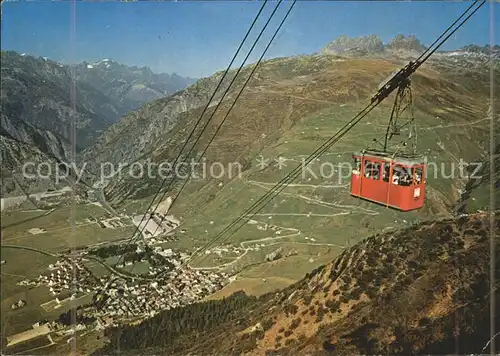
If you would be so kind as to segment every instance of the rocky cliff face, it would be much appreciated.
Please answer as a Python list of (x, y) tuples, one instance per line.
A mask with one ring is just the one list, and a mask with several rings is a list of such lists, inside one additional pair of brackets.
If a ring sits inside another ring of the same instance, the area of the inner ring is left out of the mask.
[(35, 155), (41, 160), (70, 162), (73, 150), (77, 152), (88, 146), (108, 127), (115, 122), (131, 108), (135, 108), (148, 101), (177, 91), (192, 81), (175, 75), (153, 73), (147, 68), (128, 67), (117, 63), (104, 61), (94, 69), (92, 65), (82, 64), (75, 67), (76, 77), (73, 82), (71, 67), (45, 58), (39, 58), (10, 51), (1, 53), (1, 120), (2, 168), (9, 170), (18, 169)]
[(496, 58), (500, 58), (500, 45), (496, 45), (492, 46), (487, 45), (481, 46), (471, 44), (473, 45), (468, 45), (461, 48), (456, 51), (452, 52), (458, 53), (462, 53), (472, 55), (477, 55), (492, 56)]
[(2, 115), (0, 132), (2, 143), (5, 149), (2, 153), (4, 168), (8, 168), (13, 169), (20, 166), (25, 160), (23, 154), (19, 155), (14, 152), (19, 152), (15, 146), (20, 145), (30, 147), (30, 149), (54, 158), (63, 161), (70, 157), (72, 148), (70, 142), (62, 136), (55, 134), (48, 130), (42, 130), (22, 120), (10, 120), (5, 116)]
[(399, 52), (408, 52), (416, 54), (420, 54), (426, 49), (414, 35), (404, 36), (406, 35), (399, 34), (392, 39), (389, 43), (385, 44), (383, 42), (377, 35), (372, 35), (356, 37), (349, 37), (345, 35), (340, 36), (325, 46), (321, 52), (327, 54), (358, 56), (382, 56)]

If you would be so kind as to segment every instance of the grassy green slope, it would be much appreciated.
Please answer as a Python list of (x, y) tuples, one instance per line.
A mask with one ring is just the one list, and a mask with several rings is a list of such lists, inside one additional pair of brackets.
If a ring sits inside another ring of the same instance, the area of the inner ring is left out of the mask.
[[(207, 162), (219, 161), (227, 166), (231, 162), (241, 162), (245, 169), (240, 177), (227, 177), (190, 182), (173, 208), (173, 214), (181, 218), (184, 234), (171, 246), (193, 248), (202, 246), (241, 214), (269, 189), (332, 135), (366, 105), (378, 84), (403, 63), (376, 59), (343, 59), (333, 56), (307, 56), (266, 61), (241, 97), (206, 154)], [(300, 274), (320, 264), (317, 251), (308, 251), (310, 245), (323, 247), (321, 253), (335, 255), (340, 250), (377, 231), (390, 228), (397, 229), (421, 220), (449, 216), (467, 182), (459, 173), (459, 161), (472, 162), (484, 157), (484, 143), (488, 133), (487, 118), (489, 93), (487, 85), (489, 77), (486, 69), (472, 69), (459, 79), (452, 66), (425, 66), (412, 76), (416, 118), (419, 126), (419, 146), (430, 162), (426, 206), (418, 212), (402, 213), (352, 198), (349, 193), (349, 182), (346, 168), (327, 179), (316, 178), (312, 175), (300, 176), (277, 197), (268, 203), (254, 218), (257, 224), (244, 226), (226, 242), (244, 249), (258, 245), (260, 250), (246, 251), (242, 258), (205, 256), (194, 263), (199, 266), (221, 266), (230, 271), (237, 271), (247, 265), (263, 263), (265, 254), (281, 246), (311, 261)], [(351, 163), (351, 152), (366, 147), (372, 139), (382, 137), (390, 114), (393, 100), (391, 96), (310, 167), (317, 174), (321, 165), (328, 162), (337, 167), (342, 163)], [(110, 200), (133, 211), (143, 210), (159, 186), (161, 180), (144, 178), (140, 180), (123, 178), (113, 180), (106, 190)], [(184, 113), (182, 118), (149, 155), (155, 161), (171, 160), (180, 148), (182, 139), (193, 126), (200, 113), (199, 109)], [(229, 99), (219, 110), (196, 151), (201, 152), (233, 100)], [(286, 166), (281, 169), (271, 166), (260, 170), (257, 159), (261, 155), (271, 161), (284, 156)], [(274, 263), (273, 276), (280, 277), (285, 273), (287, 261), (296, 257), (288, 257)], [(266, 224), (275, 225), (280, 232), (262, 229)]]

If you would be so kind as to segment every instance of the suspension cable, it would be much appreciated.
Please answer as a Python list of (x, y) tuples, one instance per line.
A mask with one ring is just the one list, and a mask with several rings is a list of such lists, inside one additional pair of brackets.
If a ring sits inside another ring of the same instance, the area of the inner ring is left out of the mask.
[[(297, 0), (294, 0), (271, 39), (248, 77), (246, 81), (240, 90), (233, 103), (220, 123), (217, 128), (215, 132), (212, 136), (209, 142), (200, 156), (196, 164), (198, 164), (207, 151), (209, 147), (213, 141), (231, 112), (246, 86), (247, 86), (253, 75), (260, 64), (273, 41), (276, 36), (289, 15)], [(189, 179), (186, 179), (183, 184), (181, 188), (173, 200), (171, 206), (172, 207), (177, 200), (180, 194), (189, 181)]]
[[(181, 266), (181, 267), (192, 261), (198, 254), (203, 252), (206, 248), (219, 239), (243, 219), (248, 220), (261, 210), (271, 200), (277, 195), (300, 174), (300, 172), (304, 165), (299, 165), (291, 172), (281, 180), (270, 190), (250, 207), (246, 212), (241, 215), (213, 238), (202, 248), (194, 252)], [(346, 134), (361, 120), (378, 105), (383, 100), (373, 101), (362, 110), (327, 141), (310, 154), (305, 163), (306, 167), (316, 158), (322, 154), (336, 143)], [(468, 16), (446, 37), (432, 50), (430, 54), (434, 53), (437, 49), (473, 15), (480, 7), (484, 5), (485, 1), (482, 1), (476, 9)], [(392, 84), (391, 81), (401, 81), (405, 75), (401, 76), (401, 71), (385, 84)], [(232, 232), (228, 237), (224, 239), (222, 243), (226, 241), (238, 231), (244, 224), (244, 222)], [(473, 6), (470, 6), (458, 20), (453, 23), (452, 26), (456, 24)], [(415, 69), (430, 57), (426, 56), (424, 59), (417, 63)], [(397, 86), (388, 89), (387, 95), (394, 90)], [(413, 71), (405, 72), (407, 78)], [(451, 26), (444, 32), (448, 32)], [(252, 211), (257, 208), (257, 210), (252, 213)], [(443, 38), (442, 34), (439, 38)], [(473, 4), (477, 4), (477, 1)]]
[[(233, 63), (238, 55), (249, 35), (255, 25), (261, 14), (268, 0), (265, 0), (258, 12), (253, 21), (239, 45), (236, 52), (231, 60), (218, 84), (195, 125), (195, 126), (186, 140), (178, 155), (177, 156), (174, 164), (177, 164), (177, 162), (188, 142), (194, 133), (197, 127), (200, 123), (206, 111), (209, 107), (217, 92), (222, 84), (230, 69)], [(141, 226), (148, 211), (152, 206), (156, 198), (159, 194), (166, 180), (164, 179), (157, 192), (151, 201), (142, 218), (131, 237), (129, 239), (125, 247), (126, 249), (134, 240), (134, 238)], [(119, 263), (121, 259), (124, 255), (121, 255), (114, 265), (116, 267)], [(147, 226), (147, 222), (143, 225)], [(106, 286), (109, 282), (109, 279), (106, 284)]]
[[(257, 43), (283, 0), (280, 0), (264, 26), (238, 70), (216, 107), (207, 121), (187, 155), (188, 158), (194, 150), (201, 137), (214, 117), (215, 113), (221, 104), (224, 98), (229, 91), (232, 85), (235, 81), (238, 75), (243, 68), (245, 64)], [(213, 135), (211, 139), (196, 163), (197, 164), (199, 163), (213, 141), (218, 133), (220, 129), (239, 97), (239, 96), (244, 89), (259, 63), (257, 63), (247, 80), (244, 84), (238, 95), (224, 118)], [(154, 213), (167, 193), (168, 193), (176, 177), (175, 175), (159, 200), (153, 212)], [(183, 189), (189, 180), (189, 176), (192, 172), (192, 165), (190, 171), (189, 169), (188, 177), (184, 182), (180, 190), (176, 195), (171, 204), (170, 209)], [(153, 237), (163, 221), (165, 220), (166, 216), (162, 215), (160, 222), (156, 227), (152, 235)], [(267, 51), (267, 47), (264, 53)], [(273, 41), (271, 40), (269, 44)]]

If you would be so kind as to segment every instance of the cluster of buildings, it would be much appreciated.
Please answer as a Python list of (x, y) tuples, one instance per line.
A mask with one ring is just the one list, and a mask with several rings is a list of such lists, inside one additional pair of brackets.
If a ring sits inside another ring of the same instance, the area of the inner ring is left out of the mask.
[[(116, 277), (105, 289), (105, 293), (108, 297), (102, 308), (104, 315), (128, 317), (135, 316), (142, 316), (146, 317), (154, 315), (160, 311), (190, 304), (200, 300), (224, 287), (228, 281), (227, 274), (196, 270), (181, 265), (190, 256), (186, 253), (156, 246), (153, 251), (155, 255), (159, 256), (168, 263), (157, 266), (148, 266), (148, 279), (140, 278), (128, 278)], [(109, 281), (105, 278), (101, 278), (101, 284)]]
[(86, 251), (82, 251), (79, 256), (70, 260), (62, 260), (48, 266), (48, 272), (39, 276), (36, 281), (25, 280), (20, 283), (24, 285), (48, 286), (51, 294), (55, 297), (55, 301), (48, 303), (60, 304), (61, 296), (68, 294), (68, 298), (74, 299), (77, 292), (81, 295), (104, 295), (103, 302), (98, 304), (95, 301), (80, 308), (79, 313), (89, 320), (94, 320), (95, 326), (101, 328), (125, 318), (138, 317), (147, 318), (161, 311), (190, 304), (200, 300), (224, 287), (228, 282), (227, 274), (192, 269), (188, 267), (181, 267), (183, 262), (189, 255), (185, 253), (156, 247), (153, 253), (153, 258), (159, 258), (166, 263), (148, 267), (148, 273), (134, 276), (129, 276), (121, 274), (99, 278), (95, 278), (84, 266)]
[(156, 213), (148, 213), (144, 219), (142, 215), (138, 215), (132, 218), (133, 224), (139, 227), (145, 239), (152, 239), (157, 237), (168, 233), (175, 229), (181, 222), (172, 215), (166, 215), (164, 216), (155, 212)]
[(243, 253), (245, 249), (244, 248), (232, 245), (226, 245), (217, 246), (212, 249), (207, 249), (203, 252), (207, 255), (210, 254), (215, 254), (219, 256), (221, 256), (224, 254), (226, 254), (239, 255)]
[(165, 235), (160, 235), (162, 236), (155, 235), (154, 237), (150, 236), (148, 240), (148, 245), (156, 245), (175, 241), (179, 239), (175, 234), (169, 234)]
[[(83, 266), (83, 260), (80, 258), (69, 261), (67, 260), (58, 261), (48, 266), (50, 272), (44, 275), (40, 275), (35, 283), (38, 285), (44, 285), (49, 287), (49, 291), (53, 296), (57, 296), (62, 293), (69, 290), (74, 290), (83, 293), (85, 292), (90, 293), (92, 290), (91, 286), (92, 286), (94, 278), (90, 272)], [(23, 281), (19, 283), (33, 284), (33, 281)]]
[(158, 225), (162, 227), (162, 233), (167, 233), (173, 230), (178, 226), (180, 225), (180, 221), (172, 215), (162, 215), (158, 213), (153, 213), (151, 217), (152, 217), (153, 222), (154, 220)]
[[(117, 278), (106, 288), (105, 293), (108, 297), (100, 310), (100, 314), (115, 317), (134, 317), (138, 316), (149, 317), (154, 315), (163, 310), (167, 310), (193, 303), (200, 300), (222, 288), (227, 283), (228, 275), (182, 268), (170, 271), (150, 281), (138, 280), (134, 281), (127, 279)], [(150, 266), (150, 273), (157, 276), (159, 271)]]
[(265, 260), (268, 261), (273, 261), (278, 259), (282, 257), (283, 252), (283, 248), (281, 247), (276, 250), (265, 256)]
[[(80, 323), (70, 326), (64, 325), (57, 321), (40, 320), (32, 325), (32, 328), (6, 338), (7, 343), (6, 347), (9, 347), (21, 344), (29, 344), (30, 341), (35, 340), (40, 340), (41, 338), (45, 338), (47, 344), (41, 347), (53, 345), (55, 340), (57, 341), (63, 338), (69, 337), (67, 340), (68, 343), (75, 339), (73, 335), (77, 332), (86, 330), (87, 326)], [(26, 346), (25, 349), (31, 348), (30, 346)], [(30, 351), (35, 349), (25, 351)]]
[(274, 231), (276, 235), (280, 235), (282, 230), (282, 228), (278, 226), (271, 224), (263, 223), (265, 224), (260, 223), (257, 221), (251, 219), (251, 220), (248, 221), (247, 224), (252, 225), (256, 225), (257, 230), (263, 231), (267, 231), (269, 230)]
[[(56, 337), (70, 337), (69, 342), (76, 331), (103, 329), (113, 325), (146, 319), (162, 311), (191, 304), (201, 300), (223, 288), (230, 281), (228, 275), (224, 273), (192, 269), (183, 265), (191, 254), (155, 246), (163, 242), (171, 241), (176, 238), (174, 234), (166, 234), (179, 226), (180, 221), (171, 215), (167, 215), (171, 202), (170, 197), (160, 207), (157, 213), (152, 214), (150, 224), (146, 227), (147, 243), (152, 249), (146, 247), (139, 243), (136, 250), (128, 253), (128, 260), (115, 267), (106, 264), (104, 257), (99, 258), (90, 254), (91, 246), (79, 250), (78, 254), (69, 258), (61, 258), (48, 266), (46, 271), (36, 278), (22, 280), (17, 284), (32, 287), (45, 286), (54, 299), (39, 306), (47, 312), (62, 311), (59, 320), (50, 321), (44, 320), (34, 324), (33, 328), (17, 335), (8, 344), (12, 345), (45, 335)], [(89, 262), (98, 262), (114, 273), (98, 278), (85, 265)], [(109, 217), (100, 221), (89, 218), (89, 222), (97, 222), (104, 228), (117, 228), (123, 224), (120, 218)], [(68, 325), (63, 320), (69, 307), (76, 307), (78, 327)], [(141, 262), (134, 274), (126, 268), (136, 262)], [(11, 306), (14, 310), (25, 305), (25, 301), (21, 300)], [(216, 248), (216, 253), (230, 252), (228, 247)], [(243, 252), (244, 248), (235, 248), (235, 253), (239, 254)], [(117, 253), (122, 253), (118, 248)]]

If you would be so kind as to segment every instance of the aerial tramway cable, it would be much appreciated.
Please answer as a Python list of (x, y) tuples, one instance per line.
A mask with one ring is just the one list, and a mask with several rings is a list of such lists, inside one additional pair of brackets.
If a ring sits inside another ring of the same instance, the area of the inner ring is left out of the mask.
[[(197, 122), (186, 140), (177, 157), (174, 164), (176, 164), (184, 149), (200, 123), (206, 111), (210, 105), (216, 94), (218, 90), (222, 84), (236, 58), (261, 14), (268, 1), (269, 0), (265, 0), (262, 5), (249, 28), (232, 59), (209, 100), (206, 105)], [(152, 206), (156, 198), (160, 193), (163, 186), (166, 180), (165, 178), (162, 183), (157, 192), (151, 201), (142, 218), (134, 232), (127, 242), (126, 247), (128, 247), (134, 240), (135, 236), (139, 230), (140, 226), (143, 222), (146, 215), (148, 211)], [(117, 260), (114, 266), (118, 265), (123, 255)], [(106, 288), (112, 278), (112, 273), (110, 279), (105, 285)], [(103, 289), (102, 292), (106, 292)], [(145, 225), (147, 225), (147, 221)]]
[[(295, 4), (297, 0), (294, 0), (278, 27), (275, 31), (273, 35), (250, 74), (240, 90), (233, 103), (229, 109), (225, 116), (219, 125), (209, 142), (205, 148), (198, 161), (199, 162), (216, 136), (231, 111), (235, 105), (238, 99), (249, 82), (262, 60), (279, 31), (288, 17)], [(180, 193), (187, 183), (188, 181), (186, 179), (183, 185), (173, 201), (172, 204), (176, 201)], [(280, 0), (273, 13), (272, 16), (282, 1)], [(262, 31), (263, 32), (269, 22), (268, 21)], [(240, 68), (241, 69), (246, 61), (247, 57)], [(135, 265), (135, 263), (131, 269), (132, 271)], [(257, 42), (259, 38), (255, 41)], [(157, 229), (156, 227), (155, 233)]]
[[(194, 149), (197, 143), (201, 137), (208, 126), (214, 115), (216, 111), (222, 102), (223, 99), (228, 92), (235, 81), (239, 73), (245, 64), (250, 55), (258, 41), (269, 24), (272, 18), (283, 0), (280, 0), (265, 24), (244, 60), (233, 79), (226, 90), (223, 95), (209, 119), (206, 123), (202, 131), (201, 131), (191, 149), (187, 155), (188, 157)], [(151, 219), (152, 214), (156, 211), (162, 200), (169, 190), (172, 184), (175, 180), (175, 176), (170, 182), (167, 188), (159, 200), (158, 203), (141, 231), (141, 235), (146, 227), (147, 222)], [(199, 158), (198, 162), (206, 151), (213, 140), (215, 136), (218, 132), (223, 122), (222, 122), (203, 153)], [(164, 221), (165, 217), (166, 216), (162, 216), (160, 224)], [(156, 232), (159, 226), (157, 223), (157, 228), (154, 230), (153, 237)], [(131, 271), (135, 268), (135, 262), (130, 270)], [(248, 82), (248, 79), (242, 88), (243, 89)], [(180, 193), (175, 196), (174, 202)], [(156, 195), (155, 197), (152, 201), (156, 200)], [(184, 184), (181, 189), (184, 188), (185, 184)], [(253, 71), (250, 76), (251, 78)], [(287, 14), (285, 18), (289, 15)], [(273, 41), (271, 39), (270, 43)], [(231, 107), (229, 111), (233, 108)], [(177, 163), (175, 161), (174, 165)], [(137, 238), (141, 237), (139, 235)], [(238, 99), (237, 97), (235, 101)]]
[[(208, 109), (216, 94), (222, 84), (230, 69), (232, 65), (236, 59), (249, 35), (255, 25), (261, 14), (268, 0), (265, 0), (254, 19), (251, 25), (247, 31), (236, 52), (231, 60), (218, 84), (195, 125), (191, 131), (179, 153), (174, 161), (174, 165), (176, 165), (183, 152), (189, 141), (193, 135), (201, 121), (205, 113)], [(144, 213), (141, 220), (134, 231), (127, 244), (126, 247), (130, 245), (136, 236), (137, 232), (139, 232), (141, 224), (143, 223), (148, 211), (153, 206), (154, 202), (160, 193), (167, 179), (165, 178)], [(151, 215), (144, 225), (144, 228), (140, 232), (138, 236), (140, 237), (144, 229), (151, 218)], [(122, 256), (118, 260), (114, 265), (116, 267), (119, 263)]]
[[(213, 118), (217, 110), (221, 104), (224, 98), (231, 88), (240, 72), (245, 64), (254, 48), (276, 12), (278, 8), (283, 0), (280, 0), (257, 37), (247, 55), (237, 71), (231, 82), (227, 88), (212, 114), (205, 124), (202, 130), (199, 134), (195, 142), (191, 148), (187, 155), (188, 158), (196, 146), (196, 145), (207, 128), (209, 124)], [(156, 210), (165, 196), (167, 194), (176, 178), (175, 175), (165, 190), (158, 202), (155, 208), (141, 231), (141, 235), (144, 230), (148, 221), (150, 220), (152, 215)], [(158, 223), (153, 235), (153, 237), (158, 229), (159, 225)], [(165, 217), (166, 216), (162, 216), (160, 224), (164, 221)], [(198, 161), (198, 164), (201, 159), (203, 153)], [(185, 144), (181, 151), (184, 150)], [(177, 195), (174, 200), (177, 199), (178, 193)], [(173, 164), (176, 165), (177, 161)], [(157, 195), (155, 195), (154, 201)], [(209, 145), (212, 143), (210, 141)]]
[[(294, 0), (280, 24), (261, 55), (259, 59), (253, 68), (250, 74), (240, 90), (231, 106), (218, 126), (204, 150), (198, 159), (197, 164), (201, 161), (202, 157), (203, 157), (223, 125), (242, 93), (245, 88), (248, 84), (256, 70), (260, 64), (271, 45), (276, 36), (289, 15), (297, 0)], [(181, 187), (179, 191), (174, 198), (171, 204), (171, 208), (177, 200), (180, 194), (185, 187), (189, 181), (189, 179), (186, 179)], [(157, 226), (155, 233), (158, 228)]]
[[(306, 167), (316, 158), (324, 153), (337, 142), (346, 134), (396, 88), (402, 81), (406, 79), (419, 67), (454, 33), (480, 8), (484, 5), (485, 1), (482, 1), (476, 1), (464, 11), (464, 12), (451, 26), (447, 28), (431, 46), (435, 44), (475, 6), (479, 3), (479, 5), (449, 34), (427, 55), (423, 57), (430, 49), (430, 46), (415, 62), (411, 62), (394, 75), (386, 84), (384, 84), (372, 98), (371, 103), (362, 110), (329, 139), (306, 158)], [(291, 172), (281, 180), (270, 190), (255, 202), (246, 212), (241, 215), (220, 232), (206, 244), (203, 248), (199, 249), (188, 259), (180, 266), (182, 267), (192, 261), (197, 255), (201, 253), (208, 247), (221, 238), (226, 233), (244, 219), (248, 220), (261, 210), (271, 200), (277, 195), (300, 174), (301, 168), (304, 165), (299, 165)], [(244, 224), (244, 222), (226, 238), (224, 239), (222, 243), (226, 241), (238, 231)], [(258, 209), (252, 213), (257, 207)]]
[[(297, 1), (298, 0), (294, 0), (292, 4), (278, 26), (259, 59), (253, 68), (250, 74), (240, 90), (234, 101), (221, 122), (198, 160), (199, 162), (218, 133), (238, 100), (238, 99), (249, 82), (271, 45), (283, 25), (290, 14)], [(240, 71), (243, 67), (250, 54), (278, 8), (283, 0), (280, 0), (273, 11), (261, 32), (255, 41), (250, 51), (241, 65), (238, 71), (223, 97), (224, 97)], [(187, 178), (172, 202), (172, 206), (177, 199), (182, 190), (186, 185), (189, 180)], [(222, 101), (221, 99), (209, 120), (209, 122)], [(198, 138), (202, 135), (208, 125), (208, 121), (203, 130)], [(131, 269), (132, 271), (135, 266), (135, 262)], [(196, 141), (192, 148), (192, 149), (196, 146)], [(163, 196), (167, 193), (165, 192)], [(162, 217), (163, 222), (164, 217)], [(158, 226), (155, 231), (158, 229)], [(158, 208), (159, 202), (157, 206)]]
[[(296, 1), (297, 0), (294, 0), (294, 1), (278, 28), (275, 32), (272, 38), (267, 46), (265, 50), (254, 69), (251, 73), (250, 76), (244, 84), (242, 89), (233, 103), (233, 104), (226, 115), (227, 116), (223, 119), (225, 120), (229, 114), (229, 112), (233, 108), (236, 101), (241, 94), (241, 93), (244, 88), (248, 83), (258, 65), (262, 59), (265, 53), (274, 39), (279, 30), (288, 16)], [(265, 26), (262, 30), (257, 39), (252, 47), (253, 48), (256, 44), (258, 40), (269, 23), (271, 19), (276, 11), (282, 0), (280, 0), (278, 4), (271, 15), (270, 16)], [(150, 205), (146, 211), (141, 221), (138, 226), (140, 226), (141, 225), (145, 215), (146, 215), (148, 210), (150, 209), (153, 204), (154, 201), (158, 195), (161, 190), (161, 186), (159, 190), (153, 199)], [(255, 23), (263, 8), (265, 4), (265, 2), (255, 20), (244, 39), (238, 50), (242, 47), (243, 43), (248, 35), (251, 29)], [(224, 77), (223, 77), (220, 82), (218, 87), (216, 89), (211, 99), (207, 105), (204, 111), (208, 108), (210, 102), (213, 98)], [(134, 240), (134, 236), (138, 229), (136, 229), (136, 231), (129, 240), (127, 244), (127, 246)], [(189, 139), (196, 128), (195, 126), (190, 136), (186, 141), (186, 143), (181, 150), (181, 152), (183, 151)], [(239, 74), (239, 72), (244, 65), (249, 56), (249, 54), (248, 54), (238, 71)], [(227, 69), (225, 75), (228, 71), (232, 63), (236, 57), (237, 53), (236, 53), (233, 59)], [(215, 136), (219, 130), (222, 124), (221, 124), (217, 130), (216, 134), (213, 136), (209, 144), (212, 142)], [(226, 91), (227, 94), (227, 92), (234, 81), (237, 75), (236, 73), (235, 77)], [(203, 112), (197, 124), (197, 126), (200, 121), (203, 116), (204, 112)], [(208, 123), (207, 122), (204, 129), (200, 135), (200, 136), (208, 125)], [(217, 107), (219, 106), (222, 100), (221, 98)], [(208, 150), (208, 145), (204, 151), (204, 154), (207, 148)], [(180, 152), (177, 160), (181, 154)], [(155, 209), (156, 210), (159, 204), (158, 204)], [(208, 120), (210, 121), (212, 117)], [(115, 263), (118, 264), (118, 261)], [(160, 201), (161, 203), (161, 198)]]
[[(210, 146), (235, 105), (238, 99), (253, 75), (273, 41), (290, 12), (293, 7), (296, 0), (295, 0), (275, 32), (247, 79), (240, 90), (233, 103), (220, 123), (196, 163), (197, 165), (201, 160)], [(189, 157), (194, 150), (196, 145), (208, 126), (229, 90), (247, 61), (255, 46), (258, 42), (261, 36), (269, 24), (272, 18), (283, 0), (280, 0), (261, 31), (254, 43), (225, 92), (203, 128), (197, 139), (190, 150), (187, 155)], [(179, 191), (175, 196), (171, 204), (170, 208), (173, 206), (182, 191), (189, 181), (189, 176), (184, 182)], [(165, 191), (159, 201), (155, 209), (157, 208), (169, 190), (169, 189), (176, 177), (174, 177), (169, 186)], [(164, 220), (166, 216), (162, 216), (160, 222), (157, 226), (152, 235), (154, 236), (160, 225)], [(192, 172), (192, 165), (190, 165), (191, 169), (189, 170), (188, 177)]]

